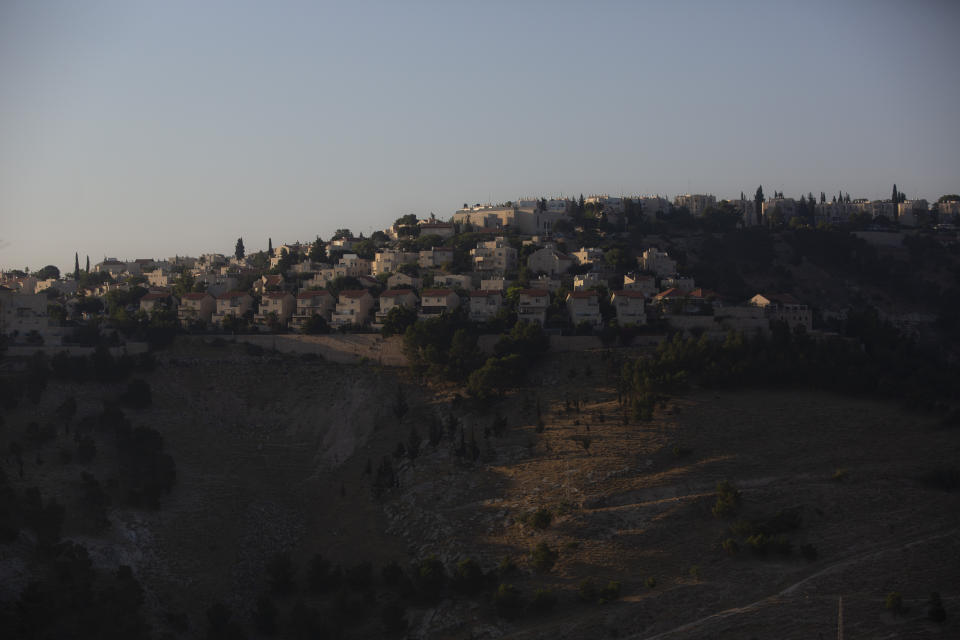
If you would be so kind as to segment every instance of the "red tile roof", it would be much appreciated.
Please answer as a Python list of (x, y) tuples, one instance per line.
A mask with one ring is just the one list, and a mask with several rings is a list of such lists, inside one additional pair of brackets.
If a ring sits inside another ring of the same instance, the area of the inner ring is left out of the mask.
[(218, 296), (217, 295), (217, 299), (230, 299), (243, 296), (249, 296), (248, 292), (240, 291), (229, 291), (231, 292), (226, 292)]
[(199, 300), (205, 297), (212, 297), (209, 293), (203, 292), (192, 292), (183, 294), (180, 299), (193, 300)]
[(686, 296), (679, 288), (672, 287), (659, 293), (654, 296), (654, 300), (661, 300), (669, 298), (681, 298)]
[(345, 290), (340, 292), (340, 297), (353, 298), (359, 298), (369, 294), (368, 290), (363, 289), (359, 290)]
[(469, 291), (469, 297), (481, 297), (502, 296), (502, 292), (498, 290), (477, 290), (473, 291)]
[(388, 290), (381, 293), (379, 297), (395, 297), (402, 296), (410, 294), (414, 294), (413, 289), (396, 289), (394, 290)]
[(643, 292), (635, 290), (622, 290), (618, 291), (614, 291), (612, 295), (616, 297), (631, 298), (638, 298), (642, 299), (646, 297)]
[(321, 288), (320, 290), (312, 290), (304, 291), (298, 294), (297, 299), (307, 299), (317, 297), (326, 296), (330, 296), (330, 292)]
[(537, 297), (545, 297), (549, 296), (549, 292), (547, 290), (539, 289), (524, 289), (519, 292), (520, 296)]
[(430, 296), (431, 297), (444, 297), (454, 292), (450, 289), (431, 289), (429, 290), (424, 290), (421, 295), (424, 297)]
[(594, 298), (598, 296), (597, 291), (593, 290), (585, 291), (582, 290), (578, 291), (574, 291), (568, 294), (568, 298), (583, 299)]

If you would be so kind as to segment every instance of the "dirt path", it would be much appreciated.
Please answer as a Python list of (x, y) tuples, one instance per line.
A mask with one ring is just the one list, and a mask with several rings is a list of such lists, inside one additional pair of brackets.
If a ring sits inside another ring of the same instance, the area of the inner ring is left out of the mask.
[(897, 549), (908, 548), (960, 533), (960, 528), (955, 528), (948, 531), (929, 534), (906, 543), (902, 541), (856, 555), (834, 563), (798, 581), (774, 594), (740, 607), (731, 608), (679, 626), (652, 636), (637, 634), (627, 637), (636, 640), (660, 640), (675, 634), (693, 631), (710, 624), (755, 610), (779, 598), (792, 595), (805, 584), (854, 564), (868, 560)]

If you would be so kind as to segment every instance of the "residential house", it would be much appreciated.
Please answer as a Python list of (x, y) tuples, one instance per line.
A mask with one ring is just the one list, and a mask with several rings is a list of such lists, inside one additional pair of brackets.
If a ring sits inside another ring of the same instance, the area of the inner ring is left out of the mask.
[(453, 262), (454, 252), (451, 247), (435, 247), (431, 249), (419, 251), (418, 265), (423, 268), (438, 268)]
[(649, 248), (640, 256), (637, 259), (640, 269), (652, 272), (661, 277), (668, 277), (677, 274), (677, 262), (670, 258), (668, 254), (655, 248)]
[(455, 228), (453, 224), (433, 221), (420, 221), (418, 224), (421, 236), (432, 235), (436, 235), (442, 238), (452, 237), (455, 233)]
[(151, 315), (154, 310), (165, 308), (176, 308), (176, 302), (169, 292), (150, 292), (141, 297), (139, 303), (139, 310)]
[(546, 318), (547, 310), (550, 305), (550, 293), (545, 289), (526, 289), (519, 292), (517, 310), (518, 320), (539, 323), (542, 327), (546, 322)]
[(509, 245), (505, 238), (499, 236), (493, 240), (478, 243), (476, 248), (470, 250), (474, 271), (505, 273), (515, 268), (517, 264), (517, 251)]
[(682, 292), (689, 292), (694, 290), (695, 286), (694, 278), (676, 275), (661, 279), (661, 290), (666, 290), (672, 288), (678, 289)]
[(355, 254), (344, 254), (334, 267), (334, 273), (336, 277), (354, 277), (367, 276), (371, 274), (372, 264), (370, 260), (362, 258)]
[(434, 277), (434, 285), (438, 287), (457, 289), (458, 288), (468, 290), (473, 288), (471, 277), (469, 275), (457, 274), (436, 274)]
[(93, 270), (96, 273), (107, 273), (112, 277), (118, 277), (127, 272), (127, 263), (120, 261), (115, 258), (105, 258), (103, 261), (94, 265)]
[(218, 295), (216, 299), (216, 310), (212, 317), (213, 324), (218, 325), (222, 325), (225, 319), (231, 316), (237, 318), (244, 317), (248, 312), (252, 310), (253, 299), (247, 292), (237, 291), (231, 291)]
[(812, 313), (809, 307), (799, 301), (790, 294), (758, 294), (750, 299), (749, 303), (764, 310), (764, 312), (768, 319), (786, 322), (791, 329), (801, 326), (808, 330), (812, 330)]
[(205, 290), (215, 297), (228, 292), (235, 290), (239, 283), (237, 278), (229, 276), (221, 276), (210, 273), (203, 273), (195, 278), (196, 282), (204, 286)]
[(656, 280), (655, 276), (642, 274), (624, 274), (623, 290), (640, 291), (648, 298), (652, 297), (658, 292), (656, 284)]
[(419, 260), (419, 253), (415, 252), (407, 252), (395, 249), (386, 249), (376, 253), (371, 268), (372, 275), (376, 276), (382, 273), (391, 273), (396, 272), (401, 265), (408, 264), (417, 264)]
[(167, 269), (157, 267), (146, 274), (147, 281), (151, 286), (160, 287), (167, 287), (172, 285), (175, 278)]
[(686, 207), (693, 216), (700, 217), (706, 209), (712, 207), (716, 206), (716, 197), (712, 195), (700, 194), (685, 194), (676, 196), (674, 202), (674, 207)]
[(602, 285), (606, 286), (606, 281), (598, 273), (592, 272), (574, 276), (574, 290), (584, 290), (598, 287)]
[(319, 316), (329, 323), (334, 305), (333, 297), (328, 290), (309, 290), (300, 292), (297, 297), (296, 302), (296, 310), (292, 318), (291, 324), (295, 328), (300, 329), (315, 315)]
[(535, 274), (543, 273), (553, 276), (565, 274), (574, 263), (573, 258), (559, 251), (553, 245), (549, 245), (530, 254), (527, 259), (527, 267), (529, 271)]
[(374, 304), (374, 298), (366, 288), (357, 290), (347, 290), (340, 292), (336, 308), (331, 317), (331, 326), (335, 328), (349, 325), (361, 327), (366, 325), (369, 320), (369, 316)]
[(401, 306), (410, 309), (416, 309), (418, 301), (416, 294), (410, 289), (400, 289), (394, 290), (390, 289), (380, 294), (379, 299), (379, 309), (374, 317), (377, 324), (382, 325), (390, 311)]
[(469, 292), (469, 319), (476, 322), (484, 322), (495, 318), (503, 306), (503, 296), (500, 290), (480, 290)]
[(48, 300), (45, 294), (16, 291), (5, 286), (0, 286), (0, 335), (12, 336), (16, 341), (29, 336), (36, 336), (45, 343), (52, 339), (59, 341), (59, 330), (55, 327), (51, 327), (47, 309)]
[(599, 294), (594, 290), (590, 291), (575, 291), (568, 294), (566, 299), (567, 309), (571, 323), (576, 326), (586, 323), (595, 328), (601, 327), (602, 321), (599, 305)]
[(258, 312), (254, 315), (254, 323), (261, 326), (269, 327), (275, 317), (279, 325), (286, 327), (296, 308), (296, 301), (293, 295), (286, 291), (269, 291), (263, 294)]
[(436, 317), (446, 312), (450, 312), (457, 308), (460, 303), (460, 299), (456, 292), (450, 289), (431, 289), (422, 291), (419, 318), (427, 318)]
[(511, 284), (511, 281), (504, 278), (487, 278), (481, 280), (480, 289), (484, 291), (506, 291)]
[(554, 292), (558, 290), (562, 287), (562, 280), (556, 277), (554, 277), (544, 274), (542, 274), (535, 279), (530, 280), (529, 284), (531, 289), (544, 289), (551, 292)]
[(623, 327), (630, 324), (639, 325), (646, 324), (645, 300), (645, 296), (644, 292), (637, 290), (622, 290), (613, 292), (611, 297), (611, 301), (616, 311), (618, 324)]
[(191, 292), (181, 296), (177, 312), (178, 320), (182, 326), (187, 327), (198, 322), (209, 324), (217, 306), (216, 301), (213, 296), (205, 292)]
[(402, 273), (396, 273), (387, 278), (387, 287), (390, 289), (406, 288), (415, 289), (419, 289), (421, 284), (421, 279)]
[(569, 254), (579, 265), (593, 264), (604, 260), (604, 253), (602, 249), (596, 248), (581, 247), (581, 249)]
[(254, 293), (261, 295), (269, 291), (278, 291), (284, 288), (285, 284), (284, 276), (279, 274), (265, 274), (255, 281), (252, 288)]
[(674, 287), (657, 294), (652, 301), (662, 312), (678, 315), (698, 315), (711, 314), (713, 306), (722, 306), (722, 300), (719, 295), (712, 291), (701, 289), (686, 291)]

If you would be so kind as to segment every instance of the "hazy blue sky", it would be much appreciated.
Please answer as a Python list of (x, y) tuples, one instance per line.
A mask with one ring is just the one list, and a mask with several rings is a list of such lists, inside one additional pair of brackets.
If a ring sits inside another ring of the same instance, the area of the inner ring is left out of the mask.
[(325, 237), (342, 225), (366, 234), (409, 212), (447, 217), (464, 202), (502, 201), (528, 195), (710, 192), (725, 198), (763, 187), (792, 194), (843, 189), (855, 197), (888, 198), (894, 181), (909, 197), (935, 198), (960, 188), (960, 1), (744, 2), (352, 2), (0, 1), (0, 268), (72, 267), (74, 250), (96, 262), (105, 255), (129, 258), (232, 251), (238, 235), (251, 251), (275, 243)]

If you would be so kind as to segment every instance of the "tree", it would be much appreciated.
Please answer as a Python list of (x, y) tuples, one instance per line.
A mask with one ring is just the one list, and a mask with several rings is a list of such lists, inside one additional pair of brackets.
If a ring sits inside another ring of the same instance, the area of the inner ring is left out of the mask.
[(327, 256), (325, 244), (318, 235), (309, 252), (308, 257), (312, 262), (326, 262)]
[(896, 203), (900, 202), (900, 195), (897, 188), (895, 182), (892, 189), (891, 202)]
[(759, 216), (762, 210), (762, 205), (764, 201), (764, 195), (762, 185), (757, 188), (754, 198), (755, 206), (755, 213)]
[(90, 273), (90, 262), (89, 255), (87, 255), (86, 258), (86, 266), (85, 271), (86, 273)]
[(353, 237), (352, 232), (347, 228), (341, 228), (337, 229), (332, 237), (332, 240), (342, 239), (349, 239)]
[(244, 258), (245, 254), (245, 250), (243, 241), (242, 237), (237, 240), (235, 248), (235, 257), (239, 260)]
[(268, 253), (272, 256), (273, 253), (272, 238), (268, 238)]
[(78, 253), (75, 252), (75, 261), (74, 276), (74, 281), (78, 281), (80, 278), (80, 271)]

